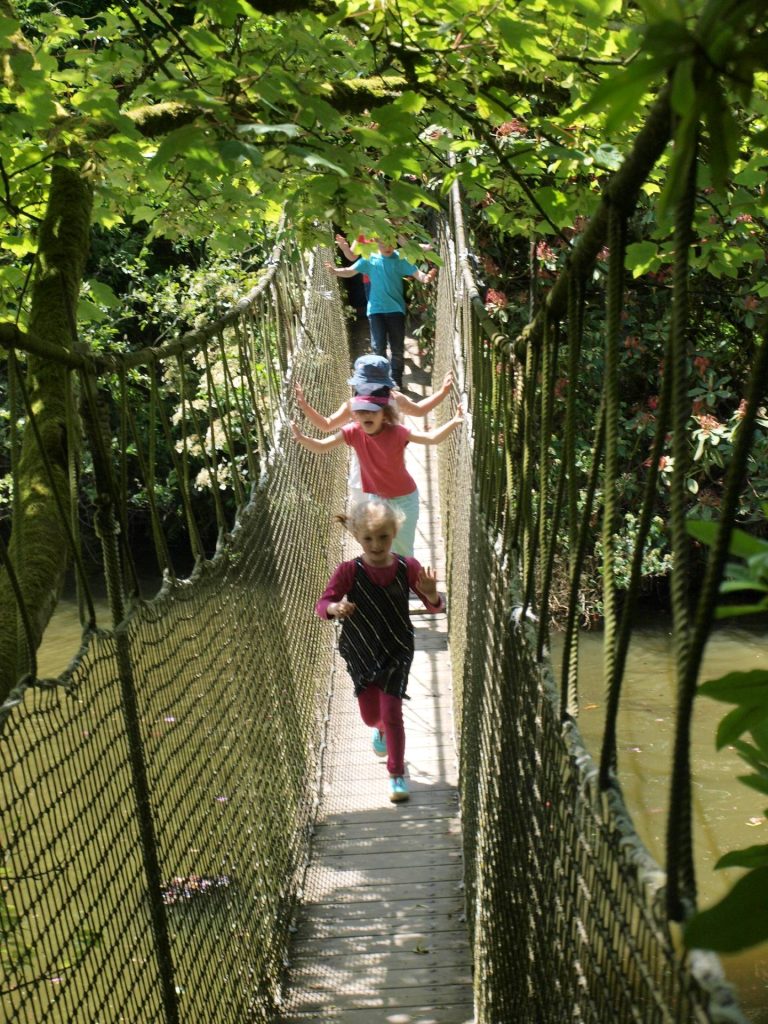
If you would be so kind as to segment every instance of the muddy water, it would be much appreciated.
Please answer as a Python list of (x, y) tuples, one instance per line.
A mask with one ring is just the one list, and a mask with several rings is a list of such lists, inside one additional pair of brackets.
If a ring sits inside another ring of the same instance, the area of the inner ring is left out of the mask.
[[(653, 856), (663, 865), (669, 782), (674, 734), (674, 667), (672, 641), (666, 624), (652, 623), (637, 629), (629, 653), (618, 726), (619, 769), (624, 792), (638, 832)], [(746, 766), (729, 748), (717, 753), (714, 740), (718, 723), (730, 706), (702, 698), (696, 703), (692, 742), (694, 834), (699, 905), (705, 907), (719, 900), (741, 874), (738, 870), (713, 871), (714, 865), (723, 852), (768, 842), (768, 825), (765, 818), (766, 798), (737, 781), (736, 775), (746, 774)], [(701, 677), (702, 681), (736, 670), (768, 669), (768, 629), (720, 627), (709, 641)], [(598, 631), (582, 634), (580, 645), (580, 729), (593, 755), (599, 755), (606, 701), (602, 684), (602, 634)], [(728, 978), (734, 985), (746, 1017), (755, 1024), (768, 1024), (768, 943), (748, 952), (722, 958)], [(553, 663), (560, 672), (560, 637), (553, 635)]]

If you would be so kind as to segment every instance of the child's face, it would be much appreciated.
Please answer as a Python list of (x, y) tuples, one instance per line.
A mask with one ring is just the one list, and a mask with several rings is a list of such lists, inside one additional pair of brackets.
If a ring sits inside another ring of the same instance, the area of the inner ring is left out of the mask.
[(377, 240), (377, 246), (380, 253), (385, 256), (389, 256), (393, 254), (395, 250), (395, 245), (389, 240), (385, 241)]
[(363, 561), (372, 566), (384, 566), (389, 565), (391, 558), (391, 548), (396, 532), (394, 525), (386, 519), (368, 520), (360, 527), (356, 537), (363, 550)]
[(382, 430), (384, 421), (384, 414), (383, 410), (372, 411), (370, 410), (358, 410), (353, 413), (355, 420), (367, 434), (372, 435), (378, 434)]

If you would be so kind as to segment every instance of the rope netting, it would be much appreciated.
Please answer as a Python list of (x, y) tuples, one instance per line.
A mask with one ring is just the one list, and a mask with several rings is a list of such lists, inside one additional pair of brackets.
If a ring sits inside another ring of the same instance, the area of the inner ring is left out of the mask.
[[(329, 639), (312, 609), (333, 564), (331, 517), (344, 503), (345, 474), (340, 453), (316, 459), (286, 439), (290, 380), (297, 375), (311, 404), (330, 410), (348, 396), (349, 353), (341, 304), (321, 251), (308, 269), (297, 256), (276, 261), (252, 295), (223, 321), (154, 352), (68, 361), (70, 391), (81, 400), (94, 470), (97, 530), (102, 538), (113, 627), (99, 628), (85, 573), (78, 573), (85, 627), (83, 648), (66, 674), (55, 680), (38, 680), (32, 642), (19, 657), (22, 680), (0, 710), (2, 776), (2, 1005), (8, 1022), (92, 1021), (269, 1021), (277, 1017), (286, 940), (306, 858), (321, 760)], [(585, 288), (574, 282), (563, 307), (520, 347), (498, 332), (485, 314), (470, 275), (458, 201), (453, 199), (456, 229), (442, 225), (434, 379), (453, 369), (467, 403), (470, 443), (456, 435), (440, 448), (469, 925), (474, 951), (478, 1022), (742, 1021), (715, 957), (677, 952), (676, 902), (690, 900), (690, 836), (671, 830), (676, 893), (641, 845), (620, 796), (610, 722), (602, 765), (593, 762), (578, 734), (578, 646), (575, 616), (569, 619), (563, 672), (557, 683), (549, 667), (547, 597), (555, 564), (566, 564), (574, 586), (582, 572), (579, 533), (612, 486), (616, 369), (606, 362), (606, 393), (596, 400), (593, 475), (583, 481), (571, 461), (560, 475), (551, 463), (551, 437), (562, 428), (565, 451), (573, 450), (573, 421), (555, 408), (551, 384), (565, 359), (576, 377)], [(127, 480), (132, 473), (143, 478), (164, 587), (153, 599), (141, 600), (127, 521)], [(161, 448), (172, 461), (176, 518), (185, 525), (195, 569), (187, 579), (176, 571), (155, 473)], [(608, 600), (608, 671), (617, 700), (626, 620)], [(609, 272), (608, 336), (618, 320), (621, 274)], [(683, 628), (688, 673), (701, 638)], [(23, 401), (22, 356), (9, 364)], [(622, 226), (614, 223), (611, 250), (620, 259)], [(234, 495), (237, 522), (231, 523), (224, 493)], [(588, 495), (577, 516), (576, 485)]]
[[(450, 634), (459, 750), (468, 922), (474, 948), (477, 1021), (664, 1022), (744, 1021), (717, 957), (704, 951), (684, 952), (669, 901), (669, 874), (652, 859), (635, 831), (615, 770), (613, 724), (606, 725), (608, 755), (606, 772), (583, 744), (576, 721), (579, 703), (577, 586), (584, 568), (579, 552), (584, 525), (605, 518), (604, 547), (613, 545), (609, 492), (615, 468), (616, 429), (605, 422), (615, 415), (616, 369), (607, 359), (604, 396), (594, 395), (593, 465), (587, 479), (571, 457), (555, 468), (552, 451), (557, 430), (566, 452), (573, 451), (572, 407), (564, 399), (555, 417), (552, 385), (559, 374), (576, 381), (583, 319), (584, 284), (572, 281), (568, 304), (528, 337), (524, 352), (488, 316), (473, 278), (457, 189), (452, 196), (456, 235), (443, 235), (434, 379), (453, 366), (469, 401), (470, 444), (440, 451), (441, 500), (446, 524)], [(570, 566), (569, 636), (559, 677), (550, 664), (548, 595), (554, 563)], [(606, 347), (618, 346), (615, 331), (623, 283), (621, 238), (612, 238), (611, 257), (618, 267), (607, 279), (617, 293), (608, 305)], [(625, 634), (606, 628), (606, 679), (620, 682)], [(691, 841), (674, 830), (674, 863), (690, 860)], [(613, 586), (609, 556), (600, 571)], [(576, 480), (586, 495), (577, 511)]]
[[(129, 615), (112, 630), (87, 625), (83, 648), (63, 677), (44, 681), (28, 675), (2, 707), (2, 1007), (5, 1021), (263, 1021), (274, 1018), (292, 909), (301, 878), (313, 816), (330, 654), (327, 635), (312, 609), (334, 561), (330, 538), (331, 511), (343, 506), (344, 472), (335, 457), (311, 460), (287, 438), (283, 382), (295, 371), (317, 403), (345, 398), (348, 356), (341, 302), (322, 264), (330, 252), (320, 253), (308, 275), (298, 260), (281, 259), (248, 302), (210, 332), (206, 344), (161, 353), (153, 376), (199, 372), (207, 387), (183, 400), (164, 426), (182, 462), (211, 474), (237, 471), (251, 498), (242, 503), (233, 528), (221, 528), (217, 552), (199, 552), (192, 576), (182, 580), (169, 571), (157, 597), (133, 600)], [(207, 523), (195, 520), (191, 488), (176, 497), (199, 539)], [(200, 444), (205, 430), (229, 431), (226, 445)], [(131, 384), (151, 403), (149, 371)], [(124, 591), (117, 576), (109, 582), (114, 612)], [(136, 409), (135, 394), (123, 407)]]

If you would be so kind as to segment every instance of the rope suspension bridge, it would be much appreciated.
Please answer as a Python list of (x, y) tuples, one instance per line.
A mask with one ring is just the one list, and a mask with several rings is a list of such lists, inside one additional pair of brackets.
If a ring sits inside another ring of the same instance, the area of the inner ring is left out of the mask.
[[(429, 987), (429, 1004), (392, 1003), (375, 991), (357, 1003), (306, 995), (291, 939), (317, 855), (313, 836), (333, 742), (333, 644), (312, 610), (340, 550), (332, 514), (345, 506), (345, 464), (338, 452), (316, 459), (291, 443), (292, 382), (299, 379), (312, 405), (331, 409), (348, 397), (349, 354), (342, 303), (322, 250), (307, 259), (285, 237), (253, 293), (222, 320), (158, 349), (122, 356), (62, 354), (69, 405), (67, 449), (77, 454), (83, 423), (91, 462), (111, 621), (99, 622), (80, 554), (76, 509), (60, 501), (83, 617), (83, 646), (60, 678), (39, 678), (33, 641), (21, 646), (18, 681), (0, 710), (2, 773), (2, 1004), (6, 1021), (257, 1022), (323, 1019), (412, 1022), (743, 1022), (715, 956), (679, 948), (674, 930), (695, 903), (686, 732), (707, 617), (688, 624), (681, 557), (673, 590), (681, 692), (666, 866), (655, 864), (635, 833), (618, 778), (615, 718), (655, 480), (652, 467), (630, 589), (619, 610), (611, 573), (615, 513), (618, 371), (615, 358), (622, 302), (625, 208), (602, 211), (521, 340), (510, 339), (487, 317), (471, 272), (458, 192), (453, 190), (450, 216), (441, 222), (434, 377), (451, 370), (467, 412), (467, 427), (439, 448), (439, 502), (445, 559), (464, 887), (453, 918), (465, 931), (473, 972), (456, 966), (457, 983)], [(578, 587), (583, 568), (583, 533), (603, 501), (606, 675), (610, 708), (600, 760), (586, 751), (578, 730)], [(609, 219), (605, 384), (594, 422), (594, 468), (586, 478), (574, 461), (574, 388), (556, 410), (553, 383), (562, 362), (576, 381), (586, 302), (606, 303), (598, 288), (586, 286)], [(142, 476), (164, 583), (157, 594), (143, 596), (131, 548), (125, 496), (128, 473)], [(194, 570), (187, 578), (177, 572), (154, 487), (160, 448), (176, 469), (178, 517), (185, 523)], [(548, 596), (555, 564), (566, 565), (571, 589), (561, 672), (548, 661)], [(43, 353), (31, 351), (8, 358), (13, 419), (35, 432), (36, 405), (27, 381)], [(667, 358), (674, 364), (684, 350), (685, 288), (677, 288)], [(19, 596), (18, 635), (30, 634), (23, 581), (4, 545), (5, 570)], [(685, 381), (669, 377), (659, 416), (673, 425)], [(420, 843), (418, 800), (402, 818), (404, 845)], [(41, 484), (54, 493), (66, 492), (51, 466), (41, 463)], [(161, 400), (160, 379), (176, 388), (175, 410)], [(565, 458), (555, 466), (550, 444), (562, 430)], [(757, 364), (750, 402), (755, 407), (765, 369)], [(235, 495), (236, 518), (229, 520), (224, 489)], [(203, 502), (192, 473), (211, 484)], [(711, 607), (717, 582), (713, 574), (704, 590)], [(454, 811), (442, 816), (454, 832)], [(150, 425), (142, 434), (137, 409)]]

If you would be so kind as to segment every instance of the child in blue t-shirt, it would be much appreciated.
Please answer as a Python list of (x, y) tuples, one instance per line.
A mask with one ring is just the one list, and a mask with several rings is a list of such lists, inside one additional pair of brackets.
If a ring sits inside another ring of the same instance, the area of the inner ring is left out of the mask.
[(397, 388), (402, 388), (406, 309), (403, 282), (404, 278), (411, 277), (423, 284), (429, 284), (436, 278), (437, 268), (433, 267), (426, 274), (409, 261), (401, 257), (392, 244), (377, 241), (378, 252), (368, 257), (361, 257), (350, 267), (330, 267), (337, 277), (348, 278), (360, 273), (367, 275), (371, 281), (367, 305), (367, 311), (371, 336), (371, 346), (375, 353), (387, 357), (389, 345), (393, 379)]

